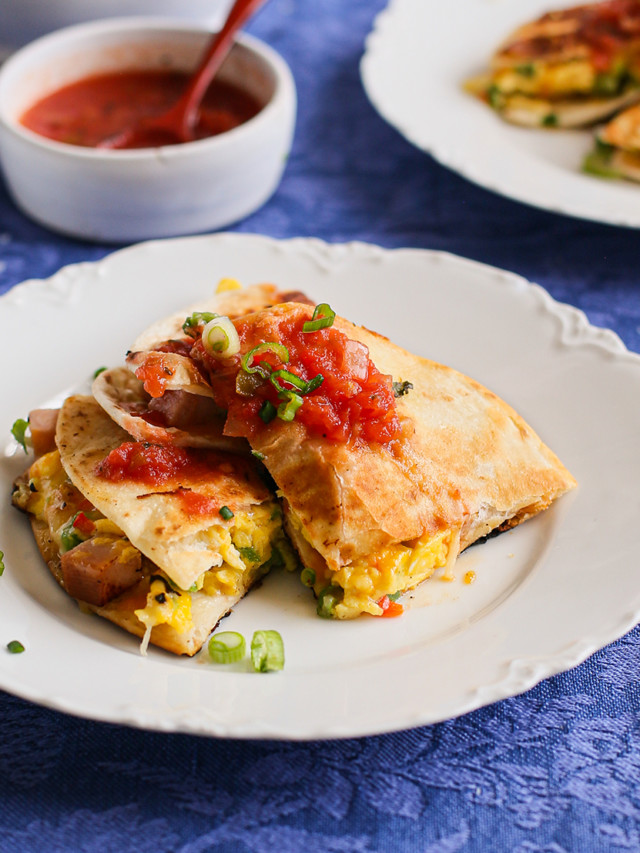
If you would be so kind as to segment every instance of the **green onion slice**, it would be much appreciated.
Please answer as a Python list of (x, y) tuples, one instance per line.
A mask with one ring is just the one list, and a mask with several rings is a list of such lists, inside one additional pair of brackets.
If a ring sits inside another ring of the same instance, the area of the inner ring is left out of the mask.
[(313, 332), (333, 325), (336, 314), (327, 303), (321, 303), (316, 306), (311, 321), (304, 322), (302, 332)]
[(86, 539), (79, 530), (74, 525), (75, 521), (81, 513), (79, 512), (71, 517), (64, 525), (61, 531), (60, 537), (61, 547), (61, 553), (65, 553), (78, 545)]
[(229, 520), (234, 517), (234, 514), (227, 505), (220, 507), (219, 513), (221, 517), (225, 520)]
[(283, 369), (279, 369), (270, 374), (269, 379), (272, 384), (278, 393), (286, 392), (289, 390), (280, 383), (285, 382), (292, 386), (296, 389), (301, 391), (302, 395), (306, 393), (308, 383), (300, 377), (293, 373)]
[(0, 575), (1, 577), (3, 573), (5, 568), (3, 560), (4, 558), (4, 552), (0, 551)]
[(282, 363), (287, 363), (289, 360), (289, 351), (285, 346), (276, 342), (263, 342), (252, 349), (243, 356), (241, 360), (242, 369), (248, 374), (258, 373), (267, 379), (271, 372), (268, 363), (262, 362), (257, 365), (253, 365), (254, 357), (261, 353), (269, 351), (273, 353), (279, 358)]
[(28, 420), (20, 418), (14, 422), (11, 429), (11, 433), (16, 440), (22, 447), (25, 452), (27, 452), (27, 435), (26, 435), (29, 424)]
[(297, 411), (303, 403), (303, 398), (292, 391), (284, 391), (282, 394), (283, 398), (286, 394), (286, 400), (277, 407), (277, 416), (282, 420), (286, 422), (290, 422), (294, 420)]
[(107, 367), (103, 366), (101, 366), (94, 371), (93, 376), (94, 379), (98, 377), (99, 375), (107, 370)]
[(234, 663), (242, 659), (245, 655), (246, 649), (246, 645), (244, 637), (240, 633), (229, 631), (224, 631), (213, 635), (209, 641), (208, 648), (211, 659), (216, 663), (227, 664)]
[(307, 394), (317, 389), (324, 381), (324, 377), (321, 373), (315, 376), (315, 377), (308, 381), (304, 393)]
[(322, 590), (318, 596), (317, 613), (321, 618), (335, 618), (335, 607), (343, 600), (343, 590), (339, 587), (331, 585)]
[(314, 570), (310, 568), (304, 567), (301, 572), (300, 579), (304, 586), (311, 588), (315, 585), (316, 579), (316, 574)]
[(240, 340), (236, 329), (233, 323), (228, 317), (222, 316), (218, 316), (209, 321), (204, 327), (202, 331), (202, 343), (204, 348), (208, 354), (216, 358), (227, 358), (237, 354), (240, 350)]
[(14, 640), (7, 643), (6, 649), (12, 654), (18, 654), (24, 652), (25, 648), (23, 644), (20, 641)]
[(270, 401), (266, 400), (262, 405), (258, 413), (259, 417), (262, 419), (265, 424), (269, 423), (276, 417), (277, 411), (276, 407)]
[(198, 334), (198, 328), (205, 325), (212, 320), (220, 316), (212, 312), (194, 312), (188, 317), (187, 317), (182, 326), (183, 331), (190, 337), (196, 338)]
[(258, 672), (263, 672), (278, 671), (284, 669), (284, 647), (281, 635), (276, 630), (259, 630), (254, 633), (251, 645), (251, 658), (254, 669)]

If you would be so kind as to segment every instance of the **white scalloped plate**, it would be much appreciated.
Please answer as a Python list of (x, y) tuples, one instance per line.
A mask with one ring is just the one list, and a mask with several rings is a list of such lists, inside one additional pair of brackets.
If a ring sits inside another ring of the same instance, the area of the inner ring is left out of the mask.
[(622, 181), (609, 181), (580, 173), (580, 165), (593, 143), (591, 131), (532, 130), (512, 126), (501, 120), (492, 110), (462, 90), (464, 80), (483, 71), (496, 46), (517, 26), (551, 9), (569, 5), (568, 0), (553, 3), (548, 0), (457, 0), (447, 3), (436, 3), (425, 0), (393, 0), (377, 18), (373, 30), (368, 37), (360, 71), (365, 89), (376, 110), (407, 139), (471, 181), (500, 194), (546, 210), (615, 225), (640, 228), (640, 186)]
[[(5, 369), (0, 430), (7, 436), (13, 419), (79, 385), (101, 364), (120, 364), (128, 344), (146, 324), (211, 292), (218, 278), (232, 275), (247, 284), (270, 279), (286, 289), (300, 288), (354, 320), (382, 332), (413, 351), (451, 365), (478, 379), (514, 405), (560, 456), (579, 481), (579, 488), (543, 515), (461, 556), (452, 584), (435, 577), (421, 587), (403, 618), (335, 623), (316, 618), (310, 594), (293, 575), (273, 575), (237, 607), (224, 626), (249, 636), (258, 628), (277, 628), (284, 638), (287, 660), (284, 673), (265, 675), (213, 666), (203, 658), (180, 659), (156, 650), (141, 658), (136, 640), (96, 617), (84, 615), (51, 579), (36, 550), (25, 518), (9, 505), (10, 483), (25, 465), (25, 455), (9, 442), (0, 469), (4, 498), (0, 512), (0, 542), (7, 567), (0, 581), (0, 687), (37, 703), (87, 717), (146, 728), (220, 736), (304, 739), (367, 735), (439, 721), (528, 689), (541, 679), (578, 664), (597, 649), (626, 633), (640, 618), (640, 586), (637, 579), (640, 503), (640, 358), (628, 352), (614, 334), (591, 327), (580, 312), (554, 302), (545, 291), (512, 274), (445, 254), (416, 250), (387, 251), (364, 244), (329, 245), (313, 240), (274, 241), (263, 237), (228, 234), (145, 244), (115, 253), (99, 263), (67, 267), (49, 280), (24, 282), (0, 300), (0, 346)], [(12, 638), (27, 646), (21, 656), (1, 652)], [(474, 585), (462, 583), (467, 571), (477, 574)]]

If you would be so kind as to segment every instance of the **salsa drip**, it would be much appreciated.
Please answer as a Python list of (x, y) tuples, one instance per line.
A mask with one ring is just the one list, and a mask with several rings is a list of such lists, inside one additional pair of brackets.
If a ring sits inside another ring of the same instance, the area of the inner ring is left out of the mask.
[(547, 14), (538, 19), (541, 24), (568, 19), (576, 21), (576, 29), (571, 32), (554, 36), (542, 36), (515, 41), (506, 48), (505, 55), (516, 57), (539, 59), (558, 53), (563, 53), (572, 47), (582, 48), (586, 46), (589, 50), (594, 67), (601, 72), (609, 71), (616, 60), (624, 57), (624, 49), (630, 41), (640, 39), (640, 0), (610, 0), (605, 2), (577, 7)]
[[(151, 71), (128, 71), (90, 76), (56, 90), (31, 106), (20, 119), (22, 125), (42, 136), (64, 143), (86, 147), (95, 147), (105, 139), (116, 136), (145, 118), (160, 115), (175, 103), (184, 90), (189, 79), (189, 74), (168, 70)], [(208, 138), (228, 131), (250, 120), (261, 110), (261, 105), (253, 96), (238, 87), (215, 78), (209, 87), (201, 105), (194, 131), (196, 139)], [(125, 147), (149, 147), (175, 143), (175, 139), (149, 136)]]
[(275, 384), (267, 378), (244, 372), (242, 358), (255, 347), (271, 342), (286, 348), (289, 358), (285, 361), (279, 356), (277, 347), (272, 351), (265, 349), (256, 354), (252, 363), (263, 365), (264, 370), (274, 373), (283, 369), (306, 383), (315, 381), (319, 384), (308, 393), (302, 392), (302, 401), (294, 416), (296, 421), (305, 425), (309, 432), (340, 443), (359, 438), (369, 442), (389, 443), (400, 436), (401, 426), (396, 408), (392, 377), (381, 373), (371, 361), (367, 347), (332, 326), (309, 332), (302, 331), (307, 317), (279, 315), (269, 326), (267, 342), (253, 322), (242, 318), (234, 321), (241, 345), (241, 354), (225, 359), (216, 359), (206, 351), (200, 339), (192, 346), (191, 357), (206, 374), (218, 401), (228, 412), (225, 434), (249, 437), (255, 435), (268, 422), (264, 414), (267, 401), (275, 409), (282, 404), (283, 394), (277, 388), (295, 388), (282, 378)]

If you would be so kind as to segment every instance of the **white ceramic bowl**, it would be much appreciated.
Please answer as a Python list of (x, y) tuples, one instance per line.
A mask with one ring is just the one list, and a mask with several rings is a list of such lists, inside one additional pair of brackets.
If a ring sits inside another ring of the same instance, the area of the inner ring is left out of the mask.
[(149, 149), (106, 151), (54, 142), (26, 129), (18, 121), (26, 109), (42, 97), (71, 82), (90, 75), (122, 69), (192, 69), (210, 34), (203, 26), (152, 18), (125, 18), (82, 24), (49, 34), (16, 52), (0, 69), (0, 160), (8, 187), (17, 205), (34, 220), (63, 234), (103, 242), (133, 242), (146, 239), (197, 233), (224, 227), (252, 213), (270, 197), (279, 183), (292, 142), (296, 108), (295, 86), (288, 66), (276, 52), (255, 38), (241, 35), (218, 75), (242, 87), (265, 105), (253, 119), (219, 136), (183, 144)]
[(218, 22), (229, 8), (231, 0), (0, 0), (0, 52), (9, 52), (45, 34), (61, 28), (92, 20), (130, 15), (140, 16), (145, 15), (178, 17), (207, 24)]

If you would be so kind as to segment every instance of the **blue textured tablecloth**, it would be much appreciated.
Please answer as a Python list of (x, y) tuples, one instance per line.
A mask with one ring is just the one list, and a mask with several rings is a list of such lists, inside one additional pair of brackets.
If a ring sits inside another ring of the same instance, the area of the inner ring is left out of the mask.
[[(553, 678), (522, 695), (449, 722), (404, 733), (330, 743), (242, 742), (150, 733), (64, 716), (0, 692), (0, 852), (65, 851), (218, 853), (288, 851), (355, 851), (563, 853), (567, 851), (640, 851), (640, 634), (637, 629), (574, 670)], [(294, 147), (283, 182), (272, 201), (233, 230), (268, 234), (273, 237), (316, 236), (335, 242), (357, 239), (382, 244), (443, 249), (512, 270), (545, 286), (555, 298), (582, 308), (594, 324), (614, 329), (630, 349), (640, 351), (640, 238), (638, 232), (576, 221), (499, 198), (453, 174), (407, 143), (374, 112), (361, 87), (358, 68), (365, 37), (385, 0), (272, 0), (248, 29), (281, 51), (292, 67), (299, 91), (299, 117)], [(0, 184), (0, 292), (29, 277), (47, 277), (67, 263), (101, 258), (113, 249), (57, 237), (17, 213)]]

